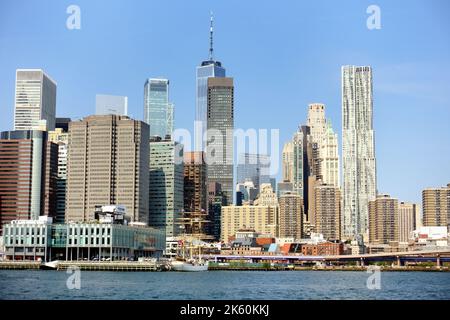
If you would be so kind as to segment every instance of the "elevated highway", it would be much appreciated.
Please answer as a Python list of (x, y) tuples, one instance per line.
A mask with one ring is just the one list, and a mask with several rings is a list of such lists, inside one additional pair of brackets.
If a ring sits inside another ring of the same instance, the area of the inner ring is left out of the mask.
[(450, 262), (450, 248), (444, 248), (446, 249), (432, 250), (424, 250), (412, 251), (394, 252), (367, 254), (351, 255), (314, 256), (308, 256), (299, 254), (287, 255), (269, 255), (265, 254), (257, 255), (210, 255), (209, 259), (216, 261), (243, 260), (247, 260), (252, 262), (269, 261), (284, 261), (289, 263), (302, 262), (357, 262), (358, 264), (363, 265), (368, 262), (387, 261), (392, 261), (400, 265), (406, 261), (413, 262), (436, 262), (437, 266), (440, 266), (442, 262)]

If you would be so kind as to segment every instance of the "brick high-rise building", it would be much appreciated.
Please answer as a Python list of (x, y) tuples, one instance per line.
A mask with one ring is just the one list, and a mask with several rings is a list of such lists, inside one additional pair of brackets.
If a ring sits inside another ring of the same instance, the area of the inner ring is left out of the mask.
[(398, 216), (399, 218), (399, 203), (397, 199), (392, 198), (388, 195), (382, 194), (383, 195), (378, 195), (376, 199), (369, 202), (369, 242), (375, 244), (387, 244), (391, 241), (399, 241)]
[(292, 237), (296, 239), (301, 239), (303, 236), (303, 216), (304, 212), (303, 207), (303, 200), (301, 196), (294, 192), (287, 192), (279, 197), (279, 223), (278, 230), (279, 228), (278, 236), (283, 238), (284, 237)]
[(237, 206), (231, 205), (233, 206), (226, 206), (222, 207), (221, 220), (221, 241), (228, 242), (230, 238), (235, 235), (238, 230), (248, 228), (253, 229), (257, 232), (265, 234), (269, 234), (273, 237), (276, 237), (277, 233), (277, 227), (276, 220), (277, 208), (269, 206), (259, 206), (249, 205)]
[(422, 195), (423, 217), (423, 226), (450, 226), (450, 182), (446, 187), (438, 188), (428, 188), (422, 191)]
[(416, 230), (417, 226), (416, 224), (417, 210), (417, 205), (412, 203), (399, 202), (399, 215), (398, 219), (399, 227), (399, 242), (408, 242), (412, 231)]
[(7, 131), (1, 133), (0, 142), (0, 226), (13, 220), (20, 219), (33, 219), (37, 220), (40, 215), (47, 215), (53, 218), (56, 214), (56, 184), (58, 153), (58, 149), (57, 145), (47, 140), (47, 132), (43, 131), (26, 130), (22, 131)]
[(85, 221), (94, 220), (95, 206), (115, 204), (125, 205), (128, 216), (133, 220), (148, 224), (149, 200), (149, 127), (146, 123), (132, 119), (126, 116), (112, 115), (96, 115), (86, 117), (82, 120), (70, 122), (69, 127), (69, 149), (68, 160), (66, 210), (66, 221)]
[(314, 220), (310, 221), (314, 226), (315, 232), (323, 234), (325, 239), (334, 240), (340, 240), (341, 236), (341, 192), (338, 187), (329, 185), (319, 185), (315, 185), (312, 209), (314, 212)]

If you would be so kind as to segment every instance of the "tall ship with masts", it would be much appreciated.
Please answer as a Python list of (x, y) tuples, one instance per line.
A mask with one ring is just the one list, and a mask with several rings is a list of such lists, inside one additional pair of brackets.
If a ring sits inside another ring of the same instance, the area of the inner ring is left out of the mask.
[(202, 244), (203, 240), (210, 240), (212, 237), (204, 233), (204, 224), (209, 223), (206, 219), (206, 214), (203, 210), (199, 212), (185, 212), (183, 218), (180, 218), (178, 223), (184, 231), (179, 240), (179, 250), (176, 258), (172, 259), (171, 264), (172, 270), (177, 271), (195, 272), (200, 271), (208, 271), (208, 261), (202, 258)]

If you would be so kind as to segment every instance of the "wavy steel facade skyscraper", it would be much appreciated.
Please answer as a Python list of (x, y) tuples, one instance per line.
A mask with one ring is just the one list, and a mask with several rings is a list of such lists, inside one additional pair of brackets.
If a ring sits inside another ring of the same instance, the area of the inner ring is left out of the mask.
[(358, 234), (363, 234), (367, 232), (368, 224), (368, 209), (369, 201), (376, 199), (376, 167), (373, 122), (373, 103), (372, 70), (370, 66), (342, 66), (342, 127), (343, 147), (342, 151), (343, 163), (343, 237), (352, 237)]

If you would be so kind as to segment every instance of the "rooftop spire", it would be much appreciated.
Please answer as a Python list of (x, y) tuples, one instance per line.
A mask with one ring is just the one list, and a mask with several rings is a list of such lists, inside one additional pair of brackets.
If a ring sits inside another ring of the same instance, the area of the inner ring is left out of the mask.
[(212, 10), (210, 13), (210, 41), (209, 56), (209, 60), (212, 61), (213, 59), (213, 19), (214, 21)]

